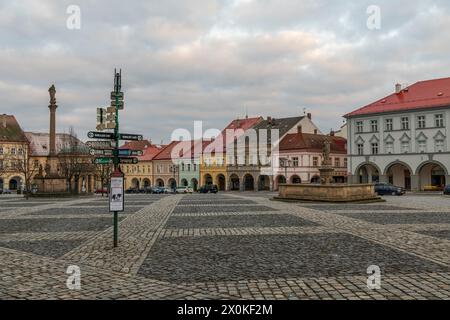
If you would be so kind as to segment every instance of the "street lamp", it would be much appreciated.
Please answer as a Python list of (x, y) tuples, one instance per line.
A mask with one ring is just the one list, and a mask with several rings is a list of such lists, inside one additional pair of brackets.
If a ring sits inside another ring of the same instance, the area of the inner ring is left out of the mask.
[(287, 183), (287, 169), (290, 164), (290, 160), (287, 158), (280, 158), (282, 166), (285, 170), (285, 183)]
[(179, 168), (178, 169), (178, 165), (172, 165), (171, 168), (171, 172), (173, 173), (173, 177), (175, 181), (174, 188), (173, 186), (173, 191), (176, 192), (176, 174)]

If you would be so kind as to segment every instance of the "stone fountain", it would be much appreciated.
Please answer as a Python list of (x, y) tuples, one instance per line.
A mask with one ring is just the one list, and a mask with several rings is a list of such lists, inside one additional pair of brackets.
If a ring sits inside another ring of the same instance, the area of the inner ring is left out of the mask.
[(333, 184), (333, 178), (334, 170), (330, 156), (331, 149), (331, 145), (330, 141), (326, 140), (323, 147), (323, 159), (321, 167), (319, 168), (321, 184), (280, 184), (279, 189), (279, 196), (274, 198), (274, 200), (287, 201), (339, 202), (371, 202), (384, 201), (374, 193), (374, 184)]

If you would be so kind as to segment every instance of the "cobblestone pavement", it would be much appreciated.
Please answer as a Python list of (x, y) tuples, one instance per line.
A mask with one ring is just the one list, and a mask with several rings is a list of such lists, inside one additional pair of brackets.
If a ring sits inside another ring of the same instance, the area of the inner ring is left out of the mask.
[[(403, 197), (388, 197), (385, 204), (343, 204), (285, 203), (270, 200), (272, 193), (221, 193), (216, 195), (127, 195), (126, 212), (120, 214), (120, 242), (118, 248), (112, 248), (112, 217), (108, 211), (106, 198), (90, 197), (75, 199), (31, 199), (27, 201), (18, 197), (0, 197), (0, 299), (292, 299), (450, 299), (450, 198), (441, 196), (408, 195)], [(79, 266), (81, 271), (81, 290), (69, 290), (65, 284), (70, 275), (65, 272), (70, 265)], [(381, 289), (369, 289), (367, 268), (372, 265), (380, 266), (381, 273)]]

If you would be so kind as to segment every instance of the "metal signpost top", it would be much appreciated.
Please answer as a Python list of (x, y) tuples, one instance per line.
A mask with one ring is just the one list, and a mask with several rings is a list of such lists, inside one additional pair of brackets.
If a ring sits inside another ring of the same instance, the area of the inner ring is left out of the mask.
[(142, 156), (143, 152), (139, 150), (120, 149), (119, 144), (120, 140), (142, 141), (144, 136), (135, 134), (123, 134), (119, 133), (119, 110), (123, 110), (124, 106), (124, 95), (121, 91), (121, 69), (118, 73), (115, 68), (114, 83), (114, 90), (111, 94), (111, 100), (110, 107), (104, 108), (97, 108), (97, 130), (114, 129), (114, 132), (100, 132), (92, 131), (87, 134), (89, 138), (93, 139), (110, 140), (108, 141), (90, 141), (88, 145), (91, 147), (90, 155), (100, 156), (93, 161), (97, 164), (109, 164), (113, 163), (114, 169), (111, 175), (110, 194), (110, 209), (114, 214), (114, 247), (118, 247), (118, 212), (124, 210), (124, 175), (120, 169), (119, 164), (138, 164), (138, 159), (132, 156)]

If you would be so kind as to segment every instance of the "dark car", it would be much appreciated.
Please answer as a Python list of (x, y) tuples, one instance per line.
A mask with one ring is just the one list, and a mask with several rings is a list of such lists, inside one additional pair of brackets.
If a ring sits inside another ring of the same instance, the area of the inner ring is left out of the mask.
[(200, 193), (212, 193), (216, 194), (218, 191), (218, 189), (217, 185), (205, 185), (199, 188), (199, 190)]
[(403, 188), (395, 186), (391, 184), (385, 183), (379, 183), (375, 184), (375, 192), (379, 195), (395, 195), (400, 196), (405, 194), (405, 190)]
[(137, 188), (129, 187), (131, 188), (126, 189), (125, 193), (130, 194), (134, 194), (139, 193), (139, 189)]
[(151, 189), (151, 193), (156, 194), (163, 194), (168, 193), (167, 189), (164, 187), (154, 187)]
[(443, 194), (444, 192), (444, 195), (450, 195), (450, 185), (446, 185), (448, 186), (445, 186)]

